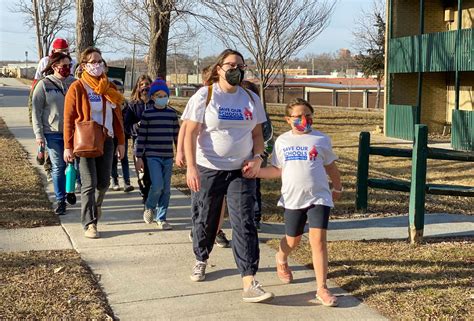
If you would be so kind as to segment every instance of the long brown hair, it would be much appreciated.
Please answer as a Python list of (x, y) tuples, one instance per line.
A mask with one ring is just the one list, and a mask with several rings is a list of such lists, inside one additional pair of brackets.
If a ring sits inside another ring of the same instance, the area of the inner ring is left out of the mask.
[(137, 101), (141, 100), (140, 99), (139, 83), (143, 81), (146, 80), (151, 84), (152, 82), (151, 78), (146, 74), (142, 74), (144, 75), (139, 76), (133, 89), (132, 88), (131, 99)]
[(231, 55), (237, 55), (241, 57), (243, 62), (245, 63), (243, 56), (241, 53), (235, 50), (231, 49), (225, 49), (218, 57), (216, 61), (212, 66), (211, 71), (209, 74), (208, 78), (203, 80), (205, 83), (210, 84), (218, 82), (219, 78), (218, 72), (217, 71), (217, 67), (222, 67), (222, 65), (225, 59), (226, 58)]
[(69, 54), (65, 54), (60, 52), (53, 52), (49, 57), (48, 63), (44, 70), (41, 72), (46, 75), (50, 75), (54, 73), (53, 66), (53, 65), (64, 59), (68, 58), (71, 64), (72, 60)]

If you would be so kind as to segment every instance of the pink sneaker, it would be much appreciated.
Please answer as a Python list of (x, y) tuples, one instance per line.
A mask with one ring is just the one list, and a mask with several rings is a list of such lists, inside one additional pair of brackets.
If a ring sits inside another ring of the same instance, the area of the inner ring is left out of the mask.
[(288, 284), (292, 282), (293, 281), (293, 277), (291, 269), (289, 267), (287, 262), (281, 262), (278, 258), (278, 252), (275, 257), (276, 259), (277, 276), (283, 283)]

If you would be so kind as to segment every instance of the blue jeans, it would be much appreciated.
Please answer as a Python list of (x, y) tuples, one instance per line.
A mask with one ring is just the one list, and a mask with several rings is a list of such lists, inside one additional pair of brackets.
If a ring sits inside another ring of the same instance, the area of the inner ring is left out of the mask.
[(173, 162), (173, 157), (152, 157), (146, 157), (146, 160), (149, 171), (151, 182), (151, 186), (145, 205), (149, 209), (156, 209), (156, 221), (165, 221), (170, 198), (171, 179)]
[(55, 195), (57, 202), (64, 201), (66, 195), (66, 181), (65, 174), (66, 164), (63, 158), (64, 148), (63, 133), (45, 133), (46, 146), (52, 165), (52, 176)]

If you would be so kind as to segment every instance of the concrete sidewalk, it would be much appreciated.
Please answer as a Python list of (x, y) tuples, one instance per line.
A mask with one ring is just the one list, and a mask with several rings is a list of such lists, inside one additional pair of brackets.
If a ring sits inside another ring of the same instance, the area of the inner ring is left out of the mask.
[[(236, 269), (231, 249), (215, 248), (211, 255), (205, 282), (193, 283), (189, 278), (194, 261), (191, 242), (187, 239), (190, 227), (189, 211), (190, 199), (173, 188), (169, 212), (169, 221), (175, 229), (171, 231), (159, 231), (153, 225), (145, 224), (142, 219), (142, 207), (138, 193), (108, 192), (103, 208), (103, 220), (99, 223), (100, 239), (94, 240), (84, 238), (80, 220), (80, 198), (78, 194), (78, 204), (69, 208), (66, 216), (60, 217), (66, 234), (61, 228), (37, 228), (15, 234), (6, 230), (0, 230), (0, 247), (4, 250), (28, 249), (28, 246), (16, 247), (12, 244), (24, 235), (47, 233), (59, 238), (58, 245), (70, 237), (73, 246), (92, 269), (100, 278), (100, 282), (117, 317), (124, 320), (147, 319), (174, 320), (291, 320), (381, 320), (385, 318), (342, 290), (329, 283), (333, 291), (339, 296), (340, 308), (327, 308), (317, 304), (314, 299), (315, 283), (314, 272), (292, 262), (295, 282), (289, 285), (282, 285), (276, 277), (275, 272), (274, 250), (261, 243), (260, 268), (257, 277), (267, 291), (275, 292), (276, 298), (268, 304), (244, 304), (240, 298), (241, 282)], [(403, 222), (407, 217), (392, 220), (389, 225), (382, 219), (335, 221), (331, 223), (329, 239), (381, 238), (385, 237), (406, 238), (407, 228)], [(0, 113), (12, 132), (29, 152), (36, 149), (31, 128), (28, 123), (27, 108), (14, 107), (10, 108), (2, 107)], [(261, 240), (281, 237), (284, 227), (280, 224), (264, 224)], [(454, 228), (461, 233), (472, 233), (474, 223), (469, 216), (460, 216)], [(452, 223), (440, 218), (441, 222), (427, 225), (427, 234), (434, 226), (433, 235), (439, 234), (441, 224), (445, 233)], [(39, 238), (33, 238), (32, 248), (41, 243)], [(225, 232), (231, 238), (231, 230), (226, 226)], [(49, 183), (48, 192), (52, 198), (52, 187)], [(374, 227), (367, 230), (369, 224)]]

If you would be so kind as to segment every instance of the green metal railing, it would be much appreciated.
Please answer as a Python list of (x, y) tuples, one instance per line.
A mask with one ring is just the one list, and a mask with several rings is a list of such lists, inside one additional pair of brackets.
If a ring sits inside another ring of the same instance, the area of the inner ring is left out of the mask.
[(412, 141), (414, 136), (414, 129), (416, 116), (417, 106), (387, 104), (386, 109), (386, 136), (393, 137)]
[[(420, 38), (416, 36), (394, 38), (390, 40), (389, 64), (388, 73), (406, 73), (419, 72), (421, 67), (421, 72), (434, 72), (455, 71), (457, 66), (459, 71), (474, 71), (474, 29), (463, 29), (444, 32), (424, 34), (421, 37), (421, 55), (419, 55), (419, 44)], [(459, 31), (459, 45), (456, 51), (456, 38)]]
[(453, 110), (452, 115), (451, 144), (453, 148), (457, 150), (474, 151), (474, 111), (460, 110)]

